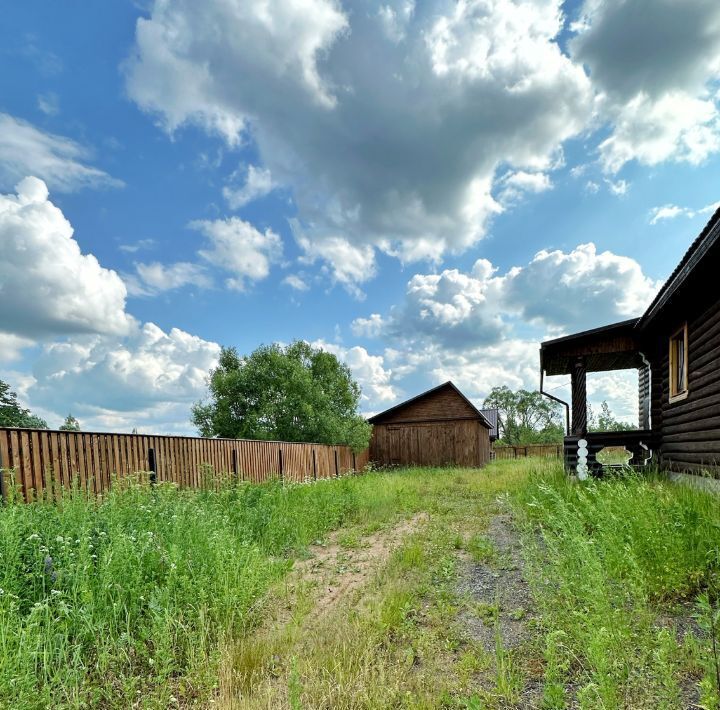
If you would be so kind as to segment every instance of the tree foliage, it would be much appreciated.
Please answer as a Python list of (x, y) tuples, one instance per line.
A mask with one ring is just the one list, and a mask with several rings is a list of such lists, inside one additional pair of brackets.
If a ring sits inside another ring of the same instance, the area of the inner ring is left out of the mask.
[(65, 419), (63, 423), (59, 428), (62, 431), (74, 431), (76, 432), (81, 430), (79, 422), (73, 415), (69, 413)]
[(544, 397), (540, 392), (521, 389), (513, 392), (506, 386), (493, 388), (482, 406), (488, 408), (497, 408), (499, 412), (499, 443), (510, 445), (523, 445), (537, 443), (562, 443), (563, 435), (562, 412), (558, 404)]
[(37, 416), (32, 414), (29, 410), (20, 406), (15, 392), (11, 390), (8, 384), (0, 379), (0, 426), (31, 428), (47, 429), (48, 425), (44, 420)]
[(596, 416), (590, 404), (588, 404), (588, 431), (627, 431), (637, 428), (631, 424), (615, 419), (606, 400), (601, 403), (600, 413)]
[(223, 348), (217, 367), (210, 372), (209, 383), (210, 396), (208, 401), (195, 403), (192, 412), (192, 419), (202, 436), (342, 444), (352, 446), (355, 451), (365, 448), (369, 442), (371, 427), (358, 413), (360, 389), (347, 366), (339, 361), (335, 355), (314, 347), (303, 341), (296, 341), (285, 348), (277, 344), (259, 347), (249, 356), (241, 357), (234, 348)]

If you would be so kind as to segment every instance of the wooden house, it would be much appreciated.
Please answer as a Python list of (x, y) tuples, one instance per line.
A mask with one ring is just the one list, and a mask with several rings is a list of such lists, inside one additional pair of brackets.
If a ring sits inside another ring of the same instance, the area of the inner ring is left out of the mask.
[[(567, 408), (567, 434), (564, 447), (566, 466), (582, 475), (600, 470), (595, 455), (606, 446), (624, 446), (632, 456), (631, 464), (642, 464), (654, 459), (663, 469), (682, 471), (720, 469), (720, 292), (716, 282), (720, 261), (720, 213), (719, 209), (690, 247), (644, 314), (637, 318), (541, 343), (541, 392), (543, 375), (571, 375), (571, 404), (563, 403)], [(638, 429), (630, 432), (587, 432), (586, 373), (634, 368), (638, 370)]]
[(380, 465), (408, 465), (437, 466), (454, 465), (470, 467), (484, 466), (490, 459), (490, 434), (492, 426), (479, 410), (468, 400), (452, 382), (447, 382), (372, 417), (368, 421), (374, 426), (370, 446), (370, 459)]

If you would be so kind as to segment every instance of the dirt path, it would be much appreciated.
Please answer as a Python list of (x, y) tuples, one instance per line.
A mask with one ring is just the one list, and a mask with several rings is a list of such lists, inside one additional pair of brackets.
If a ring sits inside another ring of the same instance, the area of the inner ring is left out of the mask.
[(402, 539), (416, 530), (428, 517), (426, 513), (421, 513), (389, 529), (385, 529), (358, 540), (357, 547), (340, 544), (337, 534), (331, 536), (327, 545), (311, 547), (309, 559), (296, 563), (287, 581), (289, 586), (311, 584), (317, 591), (318, 597), (315, 606), (304, 619), (305, 626), (312, 626), (329, 614), (343, 601), (364, 585), (373, 574), (386, 563), (392, 551), (397, 548)]
[(219, 707), (236, 709), (290, 707), (287, 691), (292, 684), (293, 660), (313, 639), (322, 627), (331, 623), (333, 613), (344, 606), (350, 607), (361, 591), (387, 563), (391, 554), (407, 536), (418, 530), (428, 519), (427, 513), (420, 513), (395, 525), (363, 537), (342, 530), (330, 535), (327, 544), (311, 546), (308, 559), (297, 562), (284, 580), (268, 597), (273, 600), (267, 608), (266, 622), (227, 650), (221, 672)]
[(517, 683), (518, 702), (516, 707), (529, 708), (541, 707), (542, 669), (538, 663), (528, 662), (523, 653), (523, 646), (531, 643), (533, 636), (532, 628), (536, 612), (530, 587), (525, 575), (519, 536), (509, 513), (500, 511), (491, 517), (485, 535), (495, 552), (483, 561), (474, 561), (469, 555), (464, 558), (464, 565), (461, 569), (458, 588), (461, 595), (469, 602), (460, 619), (468, 636), (479, 643), (495, 660), (483, 683), (489, 688), (496, 686), (500, 672), (508, 674), (507, 683)]

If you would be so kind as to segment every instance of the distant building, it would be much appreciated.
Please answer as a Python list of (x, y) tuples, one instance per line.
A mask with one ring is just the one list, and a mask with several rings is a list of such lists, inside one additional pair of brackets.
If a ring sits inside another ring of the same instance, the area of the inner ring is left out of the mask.
[(498, 409), (481, 409), (480, 412), (491, 425), (490, 434), (490, 439), (491, 443), (495, 441), (499, 438), (499, 414)]
[(370, 459), (381, 465), (404, 465), (437, 466), (454, 465), (470, 467), (481, 467), (490, 460), (492, 423), (468, 400), (451, 381), (438, 386), (374, 416), (367, 420), (374, 426), (370, 446)]

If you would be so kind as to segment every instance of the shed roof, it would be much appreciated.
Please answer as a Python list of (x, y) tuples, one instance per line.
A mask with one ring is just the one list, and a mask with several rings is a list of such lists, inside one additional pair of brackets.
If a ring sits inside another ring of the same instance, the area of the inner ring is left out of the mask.
[(487, 429), (492, 429), (492, 425), (476, 406), (450, 381), (444, 383), (428, 390), (369, 418), (368, 422), (374, 424), (378, 424), (389, 418), (400, 413), (403, 409), (407, 408), (423, 399), (439, 393), (443, 390), (448, 390), (453, 392), (467, 404), (470, 409), (470, 417), (479, 420)]

